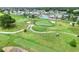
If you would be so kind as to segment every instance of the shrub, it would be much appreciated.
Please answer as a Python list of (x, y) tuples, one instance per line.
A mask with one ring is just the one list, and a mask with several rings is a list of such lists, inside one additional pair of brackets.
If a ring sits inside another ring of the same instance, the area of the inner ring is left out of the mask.
[(58, 33), (56, 33), (56, 37), (57, 37), (61, 34)]
[(2, 48), (0, 48), (0, 52), (4, 52)]
[(77, 47), (77, 44), (75, 39), (73, 39), (73, 40), (69, 42), (70, 46), (75, 47)]

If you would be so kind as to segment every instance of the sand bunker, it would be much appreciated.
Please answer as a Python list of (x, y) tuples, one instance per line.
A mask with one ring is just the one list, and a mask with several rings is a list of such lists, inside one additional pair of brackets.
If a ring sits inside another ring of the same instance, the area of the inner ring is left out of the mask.
[(24, 49), (19, 47), (9, 46), (10, 47), (5, 47), (2, 49), (6, 52), (28, 52), (28, 51)]

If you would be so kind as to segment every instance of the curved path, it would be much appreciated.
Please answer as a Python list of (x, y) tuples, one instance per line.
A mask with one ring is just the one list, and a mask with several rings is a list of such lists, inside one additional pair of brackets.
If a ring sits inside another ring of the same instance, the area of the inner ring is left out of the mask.
[[(41, 32), (33, 30), (32, 27), (35, 25), (31, 24), (27, 26), (27, 29), (35, 33), (56, 33), (56, 31), (51, 31), (45, 32)], [(0, 34), (14, 34), (24, 31), (24, 29), (19, 30), (14, 32), (0, 32)], [(62, 33), (67, 34), (75, 36), (76, 36), (78, 35), (70, 33), (64, 32), (59, 32)]]
[(29, 25), (28, 25), (27, 29), (35, 33), (51, 33), (56, 31), (51, 31), (45, 32), (41, 32), (33, 30), (32, 27), (35, 25), (31, 24)]
[(14, 34), (24, 31), (24, 29), (19, 30), (14, 32), (0, 32), (0, 34)]
[[(31, 24), (29, 25), (28, 25), (27, 29), (28, 29), (33, 32), (36, 33), (55, 33), (57, 31), (51, 31), (45, 32), (41, 32), (33, 30), (32, 27), (35, 26)], [(71, 35), (76, 36), (78, 35), (70, 33), (64, 32), (58, 32), (61, 33), (68, 34)]]

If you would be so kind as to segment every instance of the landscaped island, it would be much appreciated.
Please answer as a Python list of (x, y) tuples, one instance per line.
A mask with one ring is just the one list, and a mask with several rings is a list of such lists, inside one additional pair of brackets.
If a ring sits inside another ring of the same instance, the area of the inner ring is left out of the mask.
[[(0, 13), (0, 50), (2, 51), (3, 48), (11, 46), (15, 47), (19, 47), (27, 51), (39, 52), (43, 51), (44, 52), (58, 52), (62, 51), (66, 52), (70, 51), (69, 52), (79, 51), (79, 16), (78, 12), (79, 14), (78, 8), (50, 8), (31, 8), (33, 9), (25, 8), (26, 9), (22, 8), (1, 8)], [(28, 10), (30, 11), (27, 11)]]

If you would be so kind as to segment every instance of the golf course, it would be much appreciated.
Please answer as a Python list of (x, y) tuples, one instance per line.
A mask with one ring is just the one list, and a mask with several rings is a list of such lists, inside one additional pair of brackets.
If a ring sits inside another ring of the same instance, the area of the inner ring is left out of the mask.
[[(10, 16), (14, 19), (15, 19), (16, 22), (15, 23), (16, 25), (14, 27), (10, 28), (2, 28), (0, 25), (0, 50), (2, 50), (2, 48), (9, 46), (13, 46), (20, 47), (30, 52), (75, 52), (79, 51), (79, 25), (76, 24), (74, 27), (70, 24), (71, 22), (71, 21), (59, 19), (56, 19), (56, 22), (54, 18), (54, 20), (46, 19), (38, 17), (33, 18), (27, 17), (20, 15), (14, 15), (10, 14)], [(4, 14), (0, 13), (0, 17), (1, 16)], [(70, 42), (75, 41), (72, 43)], [(74, 45), (76, 46), (73, 46)]]

